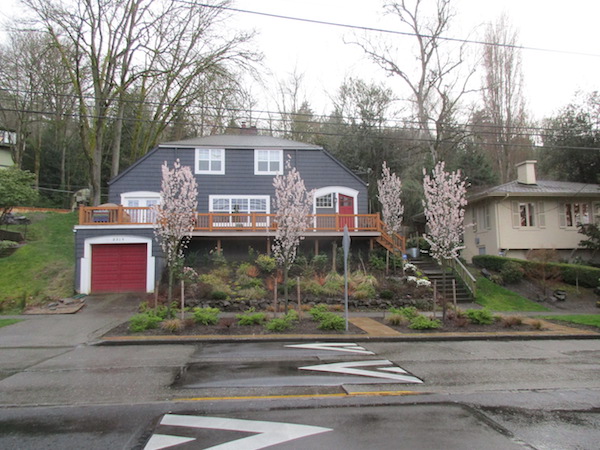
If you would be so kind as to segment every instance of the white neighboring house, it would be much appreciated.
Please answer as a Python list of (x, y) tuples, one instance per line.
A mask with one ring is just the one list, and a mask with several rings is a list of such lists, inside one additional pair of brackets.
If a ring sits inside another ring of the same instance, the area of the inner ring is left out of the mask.
[(12, 155), (12, 149), (16, 143), (16, 133), (12, 131), (0, 130), (0, 169), (14, 166), (14, 163)]
[(580, 247), (579, 242), (586, 237), (578, 232), (578, 224), (600, 223), (600, 185), (568, 182), (536, 180), (536, 161), (528, 160), (517, 165), (519, 179), (467, 196), (468, 203), (465, 212), (465, 224), (473, 224), (466, 227), (464, 243), (466, 247), (462, 252), (462, 256), (469, 262), (476, 255), (497, 255), (525, 259), (528, 251), (534, 249), (555, 249), (562, 259), (568, 260), (579, 255), (585, 259), (591, 256), (589, 251)]

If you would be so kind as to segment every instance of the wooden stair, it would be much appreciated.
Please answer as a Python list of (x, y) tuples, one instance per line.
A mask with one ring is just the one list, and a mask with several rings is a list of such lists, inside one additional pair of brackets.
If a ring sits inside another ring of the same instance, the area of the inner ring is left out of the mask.
[(465, 303), (474, 301), (471, 293), (467, 288), (459, 277), (457, 277), (451, 269), (447, 269), (445, 276), (442, 268), (433, 258), (420, 258), (409, 261), (413, 264), (427, 277), (432, 284), (436, 283), (437, 289), (440, 293), (446, 295), (449, 301), (453, 301), (452, 286), (452, 280), (455, 280), (456, 290), (456, 295), (457, 303)]

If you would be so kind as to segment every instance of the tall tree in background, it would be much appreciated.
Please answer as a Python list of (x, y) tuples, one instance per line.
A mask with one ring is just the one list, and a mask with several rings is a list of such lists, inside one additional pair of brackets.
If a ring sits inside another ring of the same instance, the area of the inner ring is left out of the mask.
[(296, 168), (292, 168), (289, 158), (286, 163), (286, 175), (276, 175), (272, 183), (275, 188), (275, 203), (276, 213), (275, 220), (277, 225), (274, 243), (272, 249), (275, 256), (283, 270), (284, 280), (285, 309), (287, 313), (288, 306), (288, 276), (289, 270), (296, 257), (298, 246), (304, 238), (303, 234), (310, 224), (310, 215), (312, 207), (313, 192), (306, 190), (304, 182)]
[(172, 289), (176, 271), (183, 268), (182, 262), (184, 257), (183, 252), (189, 241), (195, 220), (195, 212), (197, 208), (197, 198), (198, 194), (196, 181), (190, 167), (181, 165), (178, 158), (170, 170), (166, 162), (162, 165), (161, 203), (154, 207), (156, 212), (156, 226), (154, 230), (157, 240), (160, 244), (165, 257), (168, 274), (168, 299), (170, 305), (172, 298)]
[(367, 39), (356, 42), (370, 59), (391, 75), (400, 78), (411, 94), (410, 100), (413, 106), (414, 119), (419, 129), (419, 141), (428, 151), (432, 161), (437, 163), (444, 146), (451, 145), (462, 137), (456, 134), (457, 129), (449, 126), (455, 119), (455, 115), (461, 98), (468, 90), (467, 86), (473, 72), (469, 69), (465, 75), (461, 73), (464, 61), (464, 48), (443, 51), (447, 46), (443, 38), (449, 29), (454, 15), (451, 6), (451, 0), (437, 0), (435, 10), (430, 16), (424, 9), (427, 3), (423, 0), (403, 0), (388, 2), (384, 8), (387, 14), (397, 17), (402, 27), (415, 36), (415, 58), (417, 62), (417, 69), (413, 70), (404, 65), (406, 58), (399, 49), (388, 43), (381, 44)]
[(543, 148), (539, 154), (540, 160), (540, 167), (543, 172), (558, 180), (588, 183), (600, 183), (600, 95), (597, 91), (589, 94), (579, 93), (574, 102), (561, 110), (556, 116), (544, 121)]
[(518, 34), (512, 27), (507, 16), (503, 14), (495, 23), (488, 23), (484, 37), (486, 44), (483, 53), (483, 67), (484, 71), (482, 92), (484, 107), (483, 121), (476, 130), (485, 135), (484, 139), (491, 154), (501, 182), (507, 182), (514, 178), (515, 172), (515, 165), (526, 158), (528, 147), (531, 148), (531, 143), (527, 137), (525, 103), (523, 92), (523, 76), (521, 66), (521, 52), (518, 46)]
[[(76, 96), (81, 144), (88, 161), (93, 204), (99, 204), (102, 178), (102, 165), (104, 154), (111, 154), (113, 176), (119, 171), (120, 153), (126, 93), (135, 86), (143, 102), (152, 102), (151, 126), (144, 129), (148, 136), (133, 141), (137, 145), (153, 145), (169, 122), (182, 106), (190, 105), (207, 85), (206, 74), (216, 74), (227, 77), (234, 71), (228, 71), (229, 64), (242, 70), (247, 62), (255, 59), (255, 54), (242, 48), (251, 36), (246, 34), (217, 32), (215, 28), (223, 18), (224, 10), (218, 7), (228, 5), (229, 1), (210, 0), (203, 2), (195, 0), (84, 0), (63, 2), (56, 0), (22, 0), (36, 18), (31, 25), (48, 34), (61, 56), (61, 62), (68, 72), (72, 88)], [(112, 135), (108, 135), (110, 126), (114, 126)]]

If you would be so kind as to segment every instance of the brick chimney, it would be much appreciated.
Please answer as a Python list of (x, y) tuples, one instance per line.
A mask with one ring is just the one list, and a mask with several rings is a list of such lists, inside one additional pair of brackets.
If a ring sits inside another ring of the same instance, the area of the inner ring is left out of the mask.
[(258, 134), (256, 126), (253, 126), (247, 127), (245, 120), (241, 124), (240, 133), (238, 134), (243, 135), (256, 135)]
[(518, 183), (528, 185), (533, 185), (537, 184), (536, 177), (536, 160), (527, 160), (516, 165), (518, 177), (517, 178)]

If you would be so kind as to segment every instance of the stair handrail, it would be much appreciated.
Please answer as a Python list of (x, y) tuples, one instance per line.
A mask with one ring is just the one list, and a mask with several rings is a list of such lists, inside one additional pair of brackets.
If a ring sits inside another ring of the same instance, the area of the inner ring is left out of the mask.
[(381, 238), (387, 242), (392, 247), (392, 251), (395, 252), (399, 250), (403, 255), (405, 252), (405, 238), (397, 233), (393, 232), (388, 232), (386, 225), (381, 218), (380, 213), (377, 213), (377, 229), (381, 234)]
[[(477, 291), (476, 279), (460, 260), (458, 257), (455, 256), (451, 259), (447, 260), (449, 266), (454, 272), (461, 280), (465, 286), (470, 292), (474, 299)], [(424, 234), (423, 238), (431, 245), (433, 244)]]

